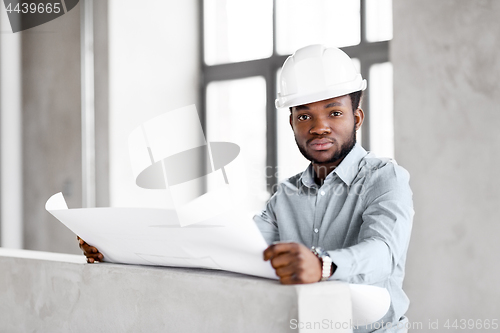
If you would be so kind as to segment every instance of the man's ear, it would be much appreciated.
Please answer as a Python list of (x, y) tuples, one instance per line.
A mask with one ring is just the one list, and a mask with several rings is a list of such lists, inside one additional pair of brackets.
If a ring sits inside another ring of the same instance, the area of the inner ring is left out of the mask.
[(359, 108), (354, 111), (354, 113), (355, 127), (356, 131), (361, 127), (364, 120), (364, 113), (362, 109), (360, 108)]
[(292, 120), (293, 122), (292, 113), (293, 111), (290, 109), (290, 111), (289, 122), (292, 129), (293, 131), (293, 127)]

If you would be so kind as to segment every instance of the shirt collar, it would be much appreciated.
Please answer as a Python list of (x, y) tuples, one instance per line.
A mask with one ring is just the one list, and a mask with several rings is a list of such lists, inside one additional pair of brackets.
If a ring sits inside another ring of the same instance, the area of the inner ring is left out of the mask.
[(367, 151), (362, 147), (360, 145), (356, 144), (346, 157), (342, 161), (332, 173), (336, 173), (339, 177), (346, 185), (350, 186), (352, 182), (358, 173), (359, 171), (359, 166), (362, 159), (367, 155)]
[[(366, 156), (367, 152), (365, 149), (358, 144), (356, 144), (353, 148), (337, 167), (326, 177), (325, 182), (327, 182), (332, 179), (335, 173), (346, 185), (350, 186), (352, 182), (358, 173), (359, 169), (359, 165), (362, 159)], [(315, 187), (317, 186), (314, 180), (314, 170), (311, 162), (306, 170), (301, 175), (300, 179), (305, 186), (310, 187)]]
[(312, 168), (312, 163), (310, 163), (306, 170), (303, 172), (300, 178), (301, 181), (305, 186), (310, 187), (317, 187), (316, 183), (314, 181), (314, 176), (313, 178), (314, 173), (313, 166)]

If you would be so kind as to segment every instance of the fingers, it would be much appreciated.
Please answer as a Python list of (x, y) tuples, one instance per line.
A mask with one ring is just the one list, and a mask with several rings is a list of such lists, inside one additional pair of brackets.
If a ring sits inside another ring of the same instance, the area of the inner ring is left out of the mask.
[(273, 259), (271, 262), (272, 267), (275, 269), (277, 275), (281, 277), (281, 276), (285, 276), (290, 275), (294, 273), (299, 269), (298, 264), (297, 262), (292, 260), (292, 258), (286, 258), (278, 263), (274, 262), (277, 259)]
[(293, 275), (289, 275), (282, 277), (280, 277), (280, 283), (286, 285), (298, 284), (302, 284), (306, 282), (304, 282), (298, 278), (296, 274), (291, 274)]
[(87, 262), (92, 263), (93, 263), (97, 261), (101, 261), (103, 260), (103, 256), (101, 252), (100, 254), (95, 247), (93, 247), (89, 246), (89, 250), (88, 251), (84, 250), (84, 254), (87, 258)]
[(270, 260), (273, 267), (282, 284), (295, 284), (306, 283), (304, 278), (305, 274), (303, 265), (299, 255), (289, 253), (285, 254), (282, 254)]
[(278, 275), (281, 284), (299, 284), (306, 283), (303, 277), (304, 273), (303, 268), (294, 262), (286, 266), (280, 267), (275, 269), (277, 275)]
[(99, 259), (93, 258), (91, 257), (87, 257), (87, 263), (93, 263), (102, 261), (102, 254), (100, 254), (101, 258)]
[(282, 284), (293, 284), (302, 283), (298, 277), (301, 273), (302, 269), (299, 266), (300, 260), (296, 260), (300, 257), (299, 250), (299, 245), (296, 243), (280, 243), (269, 246), (264, 252), (264, 260), (270, 260), (271, 265), (275, 270)]
[(288, 252), (284, 253), (280, 253), (279, 255), (275, 256), (271, 259), (271, 263), (272, 267), (276, 269), (289, 266), (289, 265), (293, 265), (296, 261), (296, 255), (292, 253)]
[(87, 257), (87, 261), (88, 263), (92, 263), (103, 260), (103, 254), (99, 252), (97, 248), (90, 245), (84, 241), (84, 240), (77, 236), (77, 240), (79, 241), (79, 246), (83, 252), (83, 254)]
[(264, 260), (266, 261), (272, 259), (272, 258), (284, 253), (297, 253), (299, 250), (299, 244), (297, 243), (278, 243), (270, 246), (264, 251)]
[(311, 283), (318, 282), (321, 278), (321, 262), (308, 248), (301, 244), (297, 243), (279, 243), (269, 246), (264, 252), (264, 260), (270, 260), (270, 262), (282, 284), (292, 284)]

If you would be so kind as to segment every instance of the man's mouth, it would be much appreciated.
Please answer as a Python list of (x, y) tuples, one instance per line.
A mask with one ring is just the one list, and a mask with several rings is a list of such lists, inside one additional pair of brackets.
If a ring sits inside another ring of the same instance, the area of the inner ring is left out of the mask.
[(314, 139), (309, 142), (309, 147), (310, 145), (311, 149), (319, 151), (328, 149), (334, 145), (334, 142), (331, 140), (329, 139), (324, 138), (320, 139)]

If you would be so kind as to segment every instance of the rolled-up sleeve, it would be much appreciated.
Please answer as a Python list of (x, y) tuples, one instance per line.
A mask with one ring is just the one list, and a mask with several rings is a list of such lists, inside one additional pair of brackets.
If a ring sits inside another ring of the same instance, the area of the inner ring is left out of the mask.
[(346, 281), (352, 283), (362, 283), (373, 284), (387, 279), (396, 269), (402, 259), (404, 263), (410, 237), (414, 212), (412, 201), (412, 194), (409, 184), (409, 175), (407, 171), (396, 165), (389, 163), (376, 171), (370, 176), (371, 180), (364, 189), (364, 210), (362, 214), (362, 221), (357, 244), (343, 249), (328, 251), (337, 268), (331, 279)]

